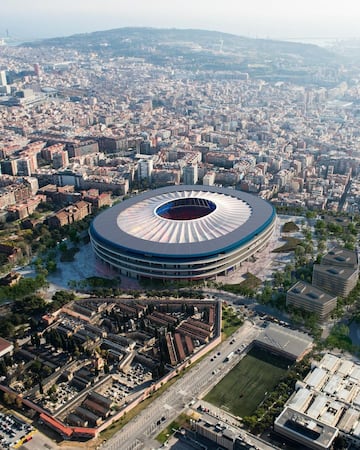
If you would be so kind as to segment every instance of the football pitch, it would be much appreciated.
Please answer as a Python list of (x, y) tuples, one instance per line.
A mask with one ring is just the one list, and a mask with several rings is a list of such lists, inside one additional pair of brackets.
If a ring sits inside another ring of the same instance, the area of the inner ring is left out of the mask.
[(218, 407), (226, 410), (237, 416), (244, 417), (253, 414), (257, 407), (264, 398), (266, 393), (274, 388), (287, 370), (290, 361), (288, 361), (255, 347), (206, 395), (204, 399), (209, 402)]

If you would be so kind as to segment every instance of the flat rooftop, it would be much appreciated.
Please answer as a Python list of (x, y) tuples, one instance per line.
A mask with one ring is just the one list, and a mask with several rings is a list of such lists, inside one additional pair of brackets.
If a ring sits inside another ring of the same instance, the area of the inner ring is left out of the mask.
[(200, 419), (197, 422), (197, 426), (206, 429), (210, 430), (214, 433), (221, 435), (234, 442), (239, 435), (239, 429), (226, 423), (225, 423), (217, 418), (215, 418), (210, 415), (205, 413), (201, 415)]
[(346, 281), (347, 280), (352, 276), (357, 273), (358, 269), (356, 268), (350, 267), (334, 266), (314, 264), (313, 268), (315, 272), (332, 277), (339, 279), (345, 280)]
[(315, 287), (308, 283), (302, 281), (298, 281), (293, 287), (288, 290), (288, 294), (292, 294), (297, 296), (302, 299), (306, 299), (316, 304), (322, 305), (328, 302), (333, 300), (337, 296), (333, 296)]
[[(312, 369), (302, 381), (297, 385), (297, 389), (286, 403), (286, 407), (277, 420), (281, 432), (287, 435), (291, 433), (293, 439), (300, 439), (299, 435), (306, 435), (317, 444), (320, 437), (315, 437), (320, 430), (320, 424), (324, 429), (324, 437), (322, 444), (329, 440), (333, 429), (338, 430), (360, 440), (360, 382), (357, 378), (360, 367), (359, 361), (347, 359), (327, 353), (320, 361), (313, 361)], [(288, 409), (287, 413), (278, 421), (286, 409)], [(317, 448), (314, 444), (311, 448)]]
[(271, 346), (275, 351), (287, 353), (295, 359), (298, 359), (305, 351), (311, 347), (313, 341), (312, 338), (304, 333), (286, 328), (276, 324), (270, 323), (258, 337), (254, 342), (267, 346)]
[(286, 432), (291, 434), (296, 441), (307, 442), (311, 445), (316, 444), (318, 448), (329, 449), (338, 432), (337, 428), (331, 426), (319, 421), (289, 407), (286, 407), (275, 422), (275, 426), (279, 427), (286, 430)]
[(354, 251), (339, 247), (335, 247), (326, 254), (325, 254), (320, 262), (324, 265), (334, 265), (338, 266), (347, 267), (358, 268), (358, 256), (356, 251)]

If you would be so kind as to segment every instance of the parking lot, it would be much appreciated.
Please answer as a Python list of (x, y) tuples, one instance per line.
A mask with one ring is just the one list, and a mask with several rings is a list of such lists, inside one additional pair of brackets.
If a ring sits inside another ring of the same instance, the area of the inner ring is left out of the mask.
[(25, 442), (32, 439), (32, 434), (35, 432), (33, 427), (25, 422), (22, 421), (13, 415), (0, 413), (0, 448), (6, 449), (13, 448), (18, 448)]

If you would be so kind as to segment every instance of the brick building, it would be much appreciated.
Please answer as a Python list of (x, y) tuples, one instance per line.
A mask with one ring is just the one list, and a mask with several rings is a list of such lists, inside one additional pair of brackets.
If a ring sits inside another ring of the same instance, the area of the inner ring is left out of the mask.
[(92, 212), (92, 207), (91, 203), (81, 200), (72, 205), (62, 209), (52, 216), (47, 219), (49, 227), (54, 228), (58, 228), (75, 222), (83, 219)]

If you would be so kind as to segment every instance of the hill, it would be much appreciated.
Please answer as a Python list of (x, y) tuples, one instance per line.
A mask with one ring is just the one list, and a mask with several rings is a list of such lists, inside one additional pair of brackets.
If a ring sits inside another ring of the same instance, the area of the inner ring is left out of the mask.
[(83, 52), (96, 53), (100, 56), (107, 57), (128, 57), (141, 58), (145, 61), (157, 65), (198, 72), (234, 72), (246, 72), (262, 78), (267, 78), (283, 80), (301, 78), (305, 81), (312, 78), (313, 73), (320, 67), (329, 68), (337, 66), (339, 57), (333, 53), (316, 45), (264, 39), (255, 39), (214, 31), (186, 29), (124, 28), (116, 29), (49, 39), (23, 44), (29, 47), (52, 47), (71, 48)]

